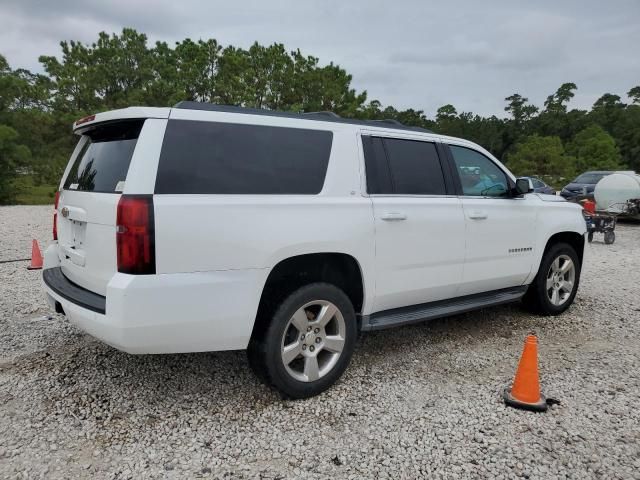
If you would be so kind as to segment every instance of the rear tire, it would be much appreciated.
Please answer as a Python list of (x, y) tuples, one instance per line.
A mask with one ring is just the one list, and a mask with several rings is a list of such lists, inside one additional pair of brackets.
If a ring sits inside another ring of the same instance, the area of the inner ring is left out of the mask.
[(587, 237), (588, 243), (592, 243), (594, 235), (594, 232), (588, 232), (588, 233)]
[(349, 364), (354, 349), (357, 336), (357, 324), (353, 306), (345, 293), (333, 285), (326, 283), (315, 283), (300, 288), (288, 295), (276, 309), (266, 329), (250, 342), (248, 356), (250, 365), (262, 381), (276, 390), (285, 398), (300, 399), (317, 395), (331, 387), (340, 377)]
[(549, 248), (544, 254), (537, 274), (527, 291), (523, 299), (524, 306), (536, 313), (544, 315), (558, 315), (568, 309), (573, 302), (579, 285), (581, 266), (578, 256), (573, 247), (565, 243), (557, 243)]

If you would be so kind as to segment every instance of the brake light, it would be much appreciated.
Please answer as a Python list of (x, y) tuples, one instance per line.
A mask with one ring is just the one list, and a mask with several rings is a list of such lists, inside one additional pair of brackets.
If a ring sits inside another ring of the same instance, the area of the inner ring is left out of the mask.
[(155, 274), (155, 240), (153, 206), (153, 199), (151, 195), (122, 195), (117, 206), (116, 238), (118, 271), (122, 273), (135, 274)]
[(53, 222), (53, 226), (52, 230), (53, 238), (54, 241), (58, 240), (57, 229), (57, 212), (60, 192), (56, 190), (55, 195), (54, 205)]
[(75, 126), (76, 126), (93, 121), (94, 119), (95, 121), (95, 115), (90, 115), (80, 119), (75, 122)]

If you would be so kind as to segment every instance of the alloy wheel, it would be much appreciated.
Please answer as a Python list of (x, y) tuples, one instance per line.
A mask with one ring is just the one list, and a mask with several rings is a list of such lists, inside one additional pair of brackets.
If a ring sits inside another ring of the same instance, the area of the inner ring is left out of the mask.
[(573, 291), (575, 283), (576, 269), (573, 260), (567, 255), (559, 255), (552, 263), (547, 274), (546, 285), (546, 290), (549, 301), (555, 306), (560, 306), (567, 302)]
[(315, 300), (305, 304), (296, 311), (289, 321), (284, 331), (281, 344), (281, 357), (286, 370), (295, 379), (302, 382), (312, 382), (321, 378), (330, 372), (338, 361), (344, 349), (346, 329), (345, 321), (341, 312), (333, 303), (323, 300)]

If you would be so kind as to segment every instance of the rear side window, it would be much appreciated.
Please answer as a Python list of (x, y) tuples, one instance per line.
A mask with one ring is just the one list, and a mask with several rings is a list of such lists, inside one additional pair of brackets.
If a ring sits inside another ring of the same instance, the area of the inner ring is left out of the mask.
[(315, 130), (210, 122), (179, 120), (170, 120), (165, 135), (157, 173), (155, 193), (162, 194), (318, 194), (323, 186), (332, 145), (332, 132)]
[(435, 144), (430, 142), (387, 138), (365, 137), (363, 142), (367, 174), (367, 187), (370, 194), (439, 195), (446, 195), (445, 181)]
[(122, 192), (131, 160), (144, 120), (136, 120), (100, 125), (82, 135), (88, 137), (87, 141), (76, 158), (63, 185), (63, 189), (72, 190), (109, 193), (117, 193)]
[(391, 182), (391, 176), (382, 138), (377, 137), (363, 136), (363, 148), (365, 157), (367, 189), (368, 193), (373, 194), (393, 193), (393, 186)]

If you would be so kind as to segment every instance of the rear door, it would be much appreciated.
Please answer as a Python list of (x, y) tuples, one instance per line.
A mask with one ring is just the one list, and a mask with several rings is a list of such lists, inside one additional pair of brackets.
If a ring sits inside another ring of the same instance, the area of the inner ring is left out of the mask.
[(375, 226), (376, 252), (375, 264), (376, 292), (374, 311), (379, 311), (455, 297), (462, 276), (465, 246), (464, 239), (465, 224), (460, 200), (453, 191), (450, 173), (443, 170), (439, 153), (441, 147), (435, 142), (405, 138), (386, 138), (375, 136), (362, 136), (365, 157), (367, 189), (373, 204)]
[(117, 269), (115, 231), (117, 204), (125, 188), (129, 167), (145, 120), (136, 119), (99, 124), (83, 133), (61, 185), (57, 222), (59, 256), (64, 274), (73, 282), (91, 291), (105, 295), (107, 284)]

